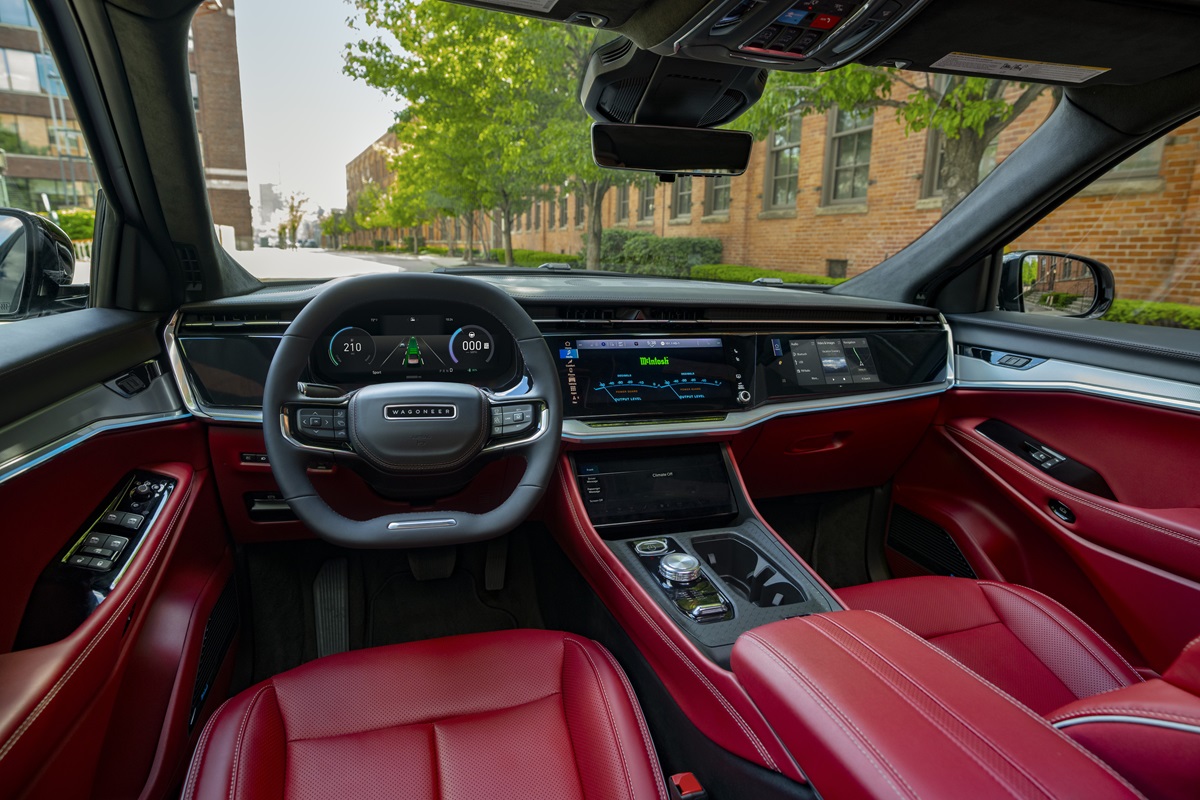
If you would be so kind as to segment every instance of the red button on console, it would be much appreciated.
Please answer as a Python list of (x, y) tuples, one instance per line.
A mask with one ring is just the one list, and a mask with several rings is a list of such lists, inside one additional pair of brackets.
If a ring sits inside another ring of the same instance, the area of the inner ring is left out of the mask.
[(810, 27), (815, 29), (828, 30), (833, 28), (841, 21), (841, 17), (828, 14), (818, 14), (809, 24)]

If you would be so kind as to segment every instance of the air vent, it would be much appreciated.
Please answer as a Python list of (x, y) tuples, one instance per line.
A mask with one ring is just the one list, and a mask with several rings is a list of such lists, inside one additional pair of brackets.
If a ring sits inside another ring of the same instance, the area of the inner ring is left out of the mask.
[(923, 314), (919, 312), (907, 313), (825, 309), (773, 308), (756, 307), (721, 307), (706, 309), (702, 319), (717, 321), (785, 321), (808, 322), (856, 322), (877, 323), (886, 322), (916, 324), (927, 324), (939, 322), (936, 313)]
[(215, 329), (252, 330), (258, 332), (265, 332), (277, 329), (281, 331), (291, 322), (278, 311), (205, 311), (184, 313), (180, 328), (185, 331), (203, 330), (210, 333)]
[(175, 247), (183, 272), (185, 284), (185, 293), (200, 293), (203, 289), (203, 278), (198, 254), (194, 246), (188, 244), (176, 243)]
[(972, 578), (977, 577), (964, 555), (947, 532), (931, 521), (903, 507), (895, 506), (892, 511), (887, 540), (888, 546), (907, 558), (937, 575)]
[(604, 113), (611, 120), (621, 122), (630, 122), (649, 83), (649, 78), (629, 78), (617, 82), (605, 89), (598, 104), (598, 109)]

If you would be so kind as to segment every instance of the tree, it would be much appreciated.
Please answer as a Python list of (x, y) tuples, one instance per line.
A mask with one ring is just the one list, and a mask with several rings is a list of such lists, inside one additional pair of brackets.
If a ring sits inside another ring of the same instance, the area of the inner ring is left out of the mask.
[[(943, 194), (942, 214), (954, 207), (979, 184), (982, 160), (990, 144), (1049, 88), (1039, 84), (1026, 84), (1000, 79), (914, 73), (885, 68), (851, 65), (840, 69), (812, 74), (773, 72), (762, 100), (734, 124), (738, 127), (748, 127), (756, 136), (763, 137), (792, 110), (806, 115), (838, 109), (894, 109), (907, 134), (931, 129), (941, 136), (944, 148), (940, 178)], [(1062, 90), (1053, 89), (1056, 102)]]
[[(501, 219), (507, 263), (512, 264), (511, 228), (516, 215), (541, 196), (553, 179), (543, 135), (544, 109), (554, 105), (530, 90), (530, 78), (551, 67), (541, 61), (538, 53), (523, 44), (525, 29), (541, 24), (525, 18), (456, 5), (408, 0), (353, 0), (374, 37), (347, 45), (345, 71), (406, 105), (398, 132), (404, 151), (397, 183), (425, 180), (426, 199), (433, 192), (461, 211), (489, 206)], [(404, 162), (422, 158), (422, 178), (404, 173)]]
[(291, 247), (296, 248), (296, 241), (297, 231), (304, 217), (304, 208), (308, 201), (308, 197), (292, 192), (286, 202), (285, 210), (286, 214), (285, 223), (289, 237)]
[(341, 237), (347, 235), (352, 232), (351, 220), (345, 211), (333, 209), (330, 214), (322, 219), (320, 225), (322, 234), (332, 240), (334, 250), (341, 247)]

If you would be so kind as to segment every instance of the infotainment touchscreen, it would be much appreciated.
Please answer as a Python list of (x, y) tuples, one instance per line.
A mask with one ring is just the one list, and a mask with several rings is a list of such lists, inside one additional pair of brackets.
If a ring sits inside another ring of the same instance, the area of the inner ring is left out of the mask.
[(684, 414), (737, 408), (736, 395), (742, 379), (734, 344), (720, 337), (680, 337), (664, 338), (627, 336), (611, 338), (559, 338), (551, 342), (558, 363), (566, 416), (573, 417), (603, 415)]

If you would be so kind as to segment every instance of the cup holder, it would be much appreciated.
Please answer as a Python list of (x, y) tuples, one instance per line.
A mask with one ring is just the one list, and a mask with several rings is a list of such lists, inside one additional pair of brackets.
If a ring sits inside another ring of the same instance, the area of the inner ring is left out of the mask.
[(782, 574), (776, 565), (768, 560), (749, 543), (733, 535), (721, 535), (692, 541), (692, 545), (703, 562), (724, 581), (729, 588), (756, 606), (767, 608), (784, 606), (802, 602), (806, 599), (803, 591)]

